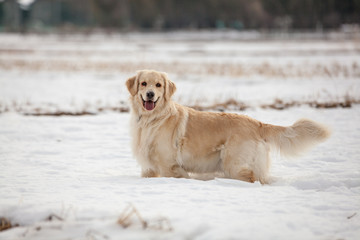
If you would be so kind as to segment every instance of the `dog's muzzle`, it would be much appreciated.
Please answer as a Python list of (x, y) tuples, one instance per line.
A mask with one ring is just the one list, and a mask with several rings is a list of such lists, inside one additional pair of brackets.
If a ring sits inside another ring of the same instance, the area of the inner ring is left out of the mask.
[(159, 98), (155, 101), (153, 101), (153, 99), (155, 95), (153, 91), (150, 91), (146, 93), (146, 95), (147, 101), (144, 100), (142, 96), (141, 96), (143, 103), (144, 108), (149, 111), (152, 111), (156, 106), (156, 104)]

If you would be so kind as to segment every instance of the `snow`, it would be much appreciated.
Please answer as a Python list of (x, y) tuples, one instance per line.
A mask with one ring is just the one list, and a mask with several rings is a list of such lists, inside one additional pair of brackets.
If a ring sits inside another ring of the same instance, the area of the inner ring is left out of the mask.
[[(62, 38), (54, 36), (22, 36), (5, 34), (0, 36), (0, 169), (0, 215), (20, 226), (0, 232), (0, 240), (27, 239), (317, 239), (358, 239), (360, 232), (360, 105), (354, 104), (351, 108), (317, 109), (306, 106), (294, 107), (280, 111), (260, 108), (261, 103), (270, 103), (275, 99), (303, 101), (308, 100), (341, 100), (346, 94), (359, 100), (359, 74), (353, 63), (360, 65), (356, 42), (311, 41), (305, 42), (247, 42), (218, 39), (212, 42), (201, 40), (195, 42), (205, 52), (194, 59), (187, 49), (196, 47), (193, 40), (189, 41), (177, 38), (157, 42), (154, 36), (135, 37), (103, 36), (84, 38), (73, 36)], [(160, 178), (146, 179), (140, 178), (140, 168), (130, 152), (129, 114), (111, 111), (99, 112), (97, 106), (126, 105), (128, 94), (123, 82), (135, 72), (130, 68), (119, 70), (115, 68), (102, 69), (85, 65), (92, 61), (96, 64), (106, 61), (117, 64), (126, 61), (135, 65), (137, 57), (143, 62), (139, 66), (151, 66), (151, 59), (155, 59), (158, 66), (168, 68), (170, 77), (176, 82), (178, 90), (174, 99), (184, 104), (211, 104), (233, 98), (251, 105), (246, 111), (238, 112), (272, 124), (289, 125), (299, 118), (309, 118), (325, 123), (333, 129), (333, 137), (297, 159), (284, 159), (274, 152), (271, 172), (276, 181), (270, 185), (253, 184), (229, 179), (217, 178), (206, 181), (191, 179)], [(248, 75), (218, 74), (198, 71), (204, 62), (222, 64), (243, 62), (252, 66), (260, 66), (265, 60), (275, 66), (294, 64), (294, 71), (312, 71), (313, 64), (323, 66), (336, 62), (349, 69), (347, 74), (339, 76), (322, 74), (306, 77), (290, 74), (270, 76), (252, 71)], [(65, 62), (84, 64), (80, 70), (45, 67), (26, 67), (14, 64), (21, 59), (25, 65), (37, 60), (49, 63), (58, 59), (52, 52), (69, 52), (59, 57)], [(37, 107), (45, 112), (89, 110), (97, 115), (76, 117), (28, 116), (23, 114), (34, 112)], [(131, 215), (132, 225), (124, 229), (118, 222), (128, 205), (134, 206), (149, 226), (144, 230), (136, 215)], [(232, 49), (248, 51), (247, 56), (230, 55)], [(139, 43), (150, 44), (141, 54)], [(260, 49), (269, 49), (268, 54), (262, 58)], [(314, 57), (306, 53), (317, 50), (320, 54)], [(165, 64), (179, 62), (179, 69)], [(127, 56), (115, 56), (117, 51), (122, 54), (128, 48)], [(287, 54), (281, 51), (283, 45), (289, 46)], [(224, 53), (217, 60), (215, 51)], [(193, 70), (181, 72), (193, 64)], [(53, 220), (47, 220), (52, 214)]]
[[(0, 53), (0, 83), (3, 89), (0, 96), (0, 111), (21, 109), (23, 113), (34, 113), (37, 109), (43, 111), (58, 110), (75, 112), (86, 110), (96, 113), (99, 108), (114, 108), (127, 102), (128, 94), (123, 86), (126, 79), (140, 69), (149, 68), (168, 72), (171, 79), (177, 83), (178, 90), (174, 97), (176, 101), (186, 105), (208, 105), (225, 101), (230, 98), (243, 102), (247, 105), (257, 107), (263, 104), (270, 104), (278, 97), (286, 101), (308, 102), (317, 101), (323, 102), (342, 101), (347, 98), (359, 99), (360, 86), (359, 79), (360, 74), (359, 51), (358, 43), (354, 41), (257, 41), (247, 42), (236, 40), (182, 40), (182, 38), (166, 34), (162, 37), (155, 34), (133, 35), (129, 34), (105, 36), (101, 35), (79, 36), (49, 36), (3, 34), (1, 38)], [(259, 88), (265, 89), (259, 94)]]

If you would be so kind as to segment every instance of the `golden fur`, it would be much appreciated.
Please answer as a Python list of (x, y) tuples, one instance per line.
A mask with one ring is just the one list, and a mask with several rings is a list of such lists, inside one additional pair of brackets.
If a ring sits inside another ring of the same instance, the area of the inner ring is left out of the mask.
[[(142, 177), (181, 177), (188, 178), (190, 173), (213, 173), (220, 172), (226, 177), (250, 182), (259, 181), (264, 184), (269, 182), (268, 174), (270, 165), (269, 151), (272, 146), (279, 149), (281, 153), (287, 156), (295, 156), (317, 143), (325, 140), (330, 135), (330, 131), (320, 124), (310, 120), (302, 119), (288, 127), (277, 126), (264, 123), (243, 115), (227, 113), (201, 112), (178, 104), (172, 101), (171, 97), (176, 89), (175, 84), (167, 78), (166, 73), (149, 70), (143, 70), (127, 80), (126, 85), (130, 93), (132, 150), (138, 162), (142, 166)], [(148, 101), (148, 96), (152, 97), (153, 101)]]

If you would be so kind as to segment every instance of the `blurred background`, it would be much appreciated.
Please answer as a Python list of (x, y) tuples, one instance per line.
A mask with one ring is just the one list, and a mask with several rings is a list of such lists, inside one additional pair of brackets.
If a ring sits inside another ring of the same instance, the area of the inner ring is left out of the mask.
[[(139, 210), (146, 209), (144, 219), (157, 216), (169, 217), (176, 231), (185, 233), (174, 237), (186, 239), (237, 238), (247, 236), (277, 239), (279, 231), (287, 236), (302, 236), (306, 239), (359, 239), (360, 185), (360, 0), (0, 0), (0, 213), (21, 226), (0, 239), (49, 239), (58, 238), (78, 239), (83, 230), (84, 239), (107, 238), (120, 239), (111, 217), (127, 202), (139, 204)], [(165, 72), (178, 88), (172, 98), (178, 103), (205, 111), (232, 112), (244, 114), (264, 122), (286, 126), (301, 118), (311, 118), (334, 128), (334, 135), (331, 140), (296, 162), (292, 161), (274, 164), (274, 176), (279, 176), (272, 195), (261, 198), (271, 190), (265, 187), (263, 193), (249, 186), (215, 180), (210, 192), (202, 182), (197, 185), (181, 183), (179, 190), (173, 182), (145, 182), (141, 185), (137, 178), (140, 170), (130, 151), (129, 117), (129, 93), (125, 85), (126, 80), (142, 69), (153, 69)], [(231, 196), (236, 188), (250, 193), (239, 203), (232, 198), (224, 202), (221, 196)], [(229, 223), (241, 215), (244, 222)], [(213, 186), (226, 192), (213, 194)], [(183, 188), (185, 197), (176, 201)], [(256, 201), (248, 207), (247, 202), (256, 197)], [(154, 192), (148, 191), (149, 186), (158, 189)], [(258, 231), (258, 225), (264, 226), (264, 231)], [(56, 212), (65, 220), (56, 219)], [(159, 235), (160, 239), (173, 235)], [(146, 237), (157, 239), (155, 234)], [(140, 226), (133, 228), (136, 234)], [(211, 193), (215, 198), (206, 198)], [(52, 237), (44, 237), (52, 232)]]
[(101, 29), (109, 31), (165, 31), (174, 30), (223, 29), (271, 31), (315, 31), (319, 32), (337, 29), (348, 32), (359, 31), (360, 15), (360, 0), (250, 0), (110, 0), (0, 0), (0, 30), (16, 32), (70, 32), (77, 31), (90, 32)]
[(174, 98), (177, 102), (203, 110), (236, 111), (255, 108), (269, 108), (282, 109), (303, 105), (319, 108), (350, 107), (360, 102), (360, 0), (0, 0), (0, 113), (13, 111), (27, 115), (73, 115), (96, 114), (109, 111), (129, 112), (128, 95), (124, 82), (140, 69), (152, 69), (167, 72), (178, 88)]

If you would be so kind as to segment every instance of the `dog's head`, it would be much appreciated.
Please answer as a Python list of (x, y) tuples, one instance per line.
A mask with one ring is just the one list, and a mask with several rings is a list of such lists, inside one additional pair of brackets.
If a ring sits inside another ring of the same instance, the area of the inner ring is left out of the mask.
[(164, 105), (168, 102), (175, 91), (176, 87), (174, 83), (169, 80), (166, 73), (149, 70), (142, 70), (132, 77), (127, 80), (126, 85), (132, 97), (132, 102), (137, 105), (142, 112), (146, 113), (150, 113), (159, 109), (162, 109)]

